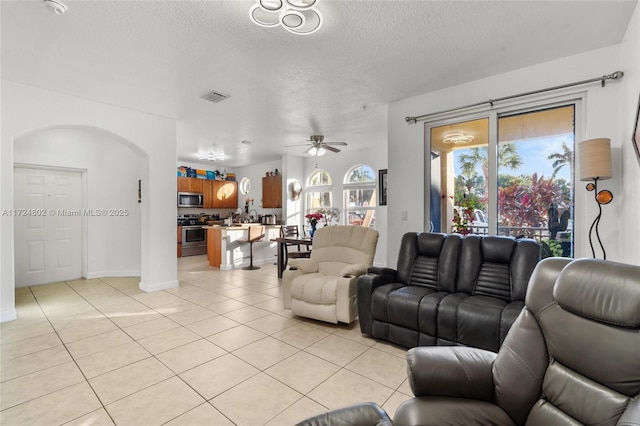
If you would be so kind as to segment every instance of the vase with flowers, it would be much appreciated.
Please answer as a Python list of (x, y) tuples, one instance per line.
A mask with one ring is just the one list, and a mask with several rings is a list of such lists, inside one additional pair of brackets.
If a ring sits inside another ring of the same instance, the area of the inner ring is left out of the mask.
[(316, 230), (317, 222), (323, 218), (323, 214), (321, 213), (315, 212), (317, 213), (310, 213), (304, 216), (306, 217), (309, 222), (310, 227), (309, 229), (309, 233), (310, 237), (312, 237)]

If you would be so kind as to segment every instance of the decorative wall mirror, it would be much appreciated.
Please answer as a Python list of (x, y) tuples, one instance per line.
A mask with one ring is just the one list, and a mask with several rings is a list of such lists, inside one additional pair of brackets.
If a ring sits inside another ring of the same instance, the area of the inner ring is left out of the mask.
[(241, 194), (245, 195), (249, 194), (251, 187), (251, 182), (249, 178), (247, 177), (243, 177), (240, 181), (239, 185), (239, 189), (241, 193)]
[(291, 200), (295, 201), (299, 199), (302, 189), (302, 185), (298, 180), (294, 180), (289, 184), (289, 188), (291, 196)]

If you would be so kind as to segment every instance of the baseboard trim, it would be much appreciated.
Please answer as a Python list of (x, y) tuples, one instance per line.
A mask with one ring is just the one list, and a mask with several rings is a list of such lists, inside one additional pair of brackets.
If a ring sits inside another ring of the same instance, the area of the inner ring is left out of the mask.
[(14, 308), (12, 310), (0, 312), (0, 323), (2, 322), (6, 322), (11, 321), (17, 319), (17, 312)]
[(93, 272), (87, 273), (86, 279), (93, 279), (107, 277), (140, 277), (140, 270), (132, 271), (134, 270), (125, 270), (123, 271), (107, 271)]
[(147, 292), (151, 292), (163, 290), (173, 288), (179, 287), (179, 280), (174, 280), (161, 283), (148, 284), (141, 281), (139, 285), (140, 290)]

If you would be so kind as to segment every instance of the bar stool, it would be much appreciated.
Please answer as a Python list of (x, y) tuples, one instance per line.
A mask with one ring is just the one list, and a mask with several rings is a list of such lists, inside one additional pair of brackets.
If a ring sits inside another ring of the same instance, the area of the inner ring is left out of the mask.
[(242, 268), (244, 270), (255, 270), (261, 267), (253, 265), (253, 243), (256, 242), (262, 241), (265, 235), (265, 226), (248, 226), (248, 235), (246, 240), (239, 240), (240, 242), (249, 243), (250, 247), (250, 265)]

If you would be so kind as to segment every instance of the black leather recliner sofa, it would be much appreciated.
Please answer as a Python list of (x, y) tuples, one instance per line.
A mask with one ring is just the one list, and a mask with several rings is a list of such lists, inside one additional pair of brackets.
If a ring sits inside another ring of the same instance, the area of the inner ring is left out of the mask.
[(399, 426), (483, 425), (528, 426), (570, 425), (631, 426), (640, 424), (640, 266), (593, 259), (548, 258), (540, 262), (531, 277), (524, 308), (508, 334), (498, 353), (467, 347), (420, 347), (407, 351), (408, 381), (415, 397), (407, 400), (396, 409), (392, 420), (376, 403), (363, 403), (323, 413), (299, 423), (298, 426), (356, 425)]
[(540, 258), (540, 247), (534, 240), (492, 236), (425, 233), (408, 233), (403, 236), (396, 269), (386, 268), (370, 268), (369, 273), (359, 278), (357, 299), (360, 325), (362, 333), (407, 347), (442, 345), (457, 345), (470, 346), (497, 352), (509, 329), (524, 306), (524, 299), (529, 279)]

